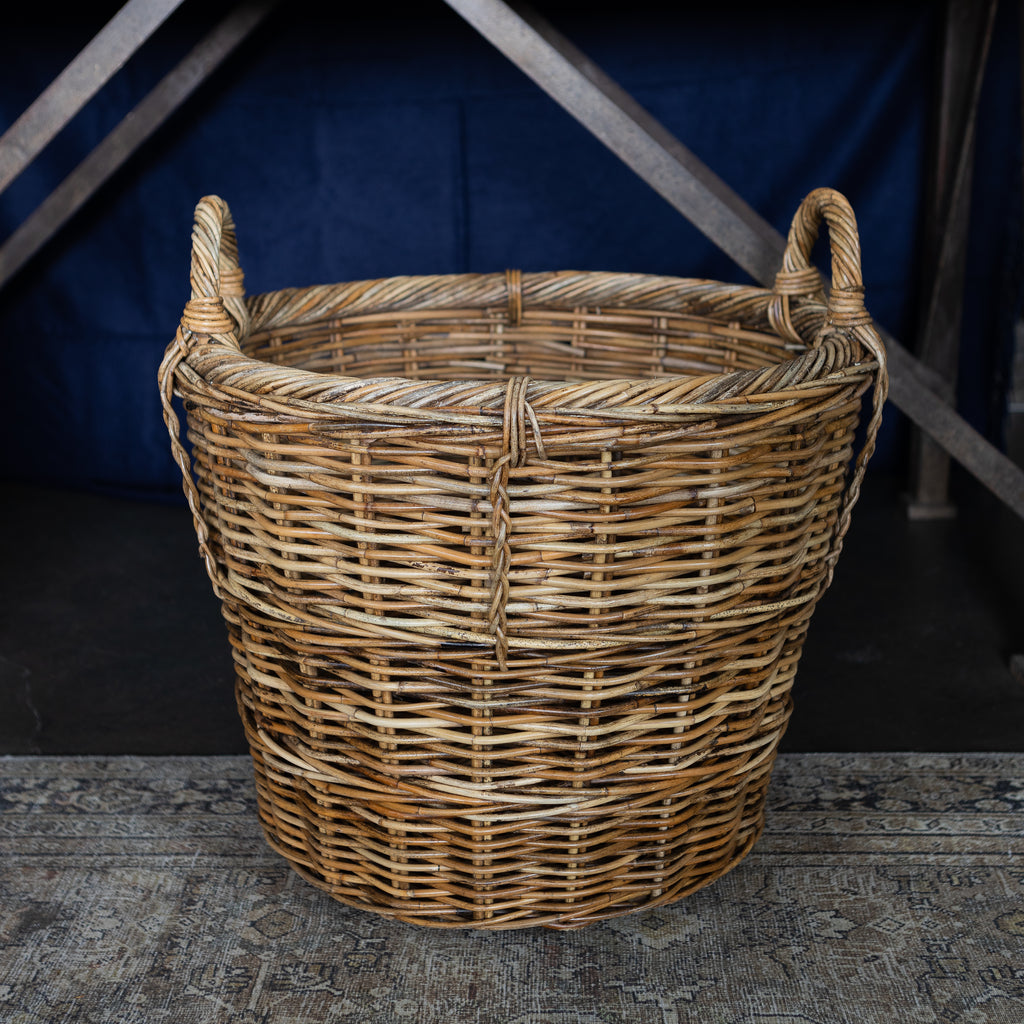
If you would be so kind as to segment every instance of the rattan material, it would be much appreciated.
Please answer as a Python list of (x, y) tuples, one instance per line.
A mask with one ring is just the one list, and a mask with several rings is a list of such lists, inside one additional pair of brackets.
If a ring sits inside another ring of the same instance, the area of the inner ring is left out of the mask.
[[(798, 210), (775, 290), (665, 277), (571, 272), (395, 278), (244, 296), (231, 216), (220, 198), (200, 201), (193, 234), (192, 297), (160, 371), (165, 414), (209, 574), (223, 605), (237, 668), (237, 698), (254, 760), (261, 819), (269, 841), (306, 878), (348, 904), (422, 924), (472, 928), (572, 927), (676, 899), (722, 875), (745, 855), (762, 829), (765, 794), (809, 617), (830, 578), (877, 430), (886, 390), (884, 352), (863, 305), (856, 224), (844, 198), (819, 189)], [(808, 258), (823, 216), (830, 229), (834, 283), (828, 303)], [(855, 469), (849, 469), (863, 397), (873, 383), (873, 409)], [(172, 392), (184, 398), (194, 465), (180, 440)]]

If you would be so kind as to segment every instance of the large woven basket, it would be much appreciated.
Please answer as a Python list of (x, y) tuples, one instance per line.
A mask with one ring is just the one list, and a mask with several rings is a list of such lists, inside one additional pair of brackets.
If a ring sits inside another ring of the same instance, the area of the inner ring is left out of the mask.
[[(884, 351), (863, 304), (856, 223), (842, 195), (818, 189), (798, 209), (774, 289), (645, 275), (577, 272), (406, 277), (244, 296), (232, 220), (223, 200), (205, 197), (196, 209), (191, 272), (192, 296), (159, 372), (165, 415), (208, 571), (222, 603), (237, 668), (237, 699), (253, 757), (262, 825), (270, 843), (304, 877), (347, 904), (421, 924), (469, 928), (574, 927), (677, 899), (727, 872), (751, 847), (762, 829), (766, 791), (809, 618), (832, 573), (878, 427), (886, 389)], [(823, 217), (829, 227), (833, 266), (830, 298), (808, 259)], [(863, 396), (873, 383), (873, 409), (856, 464), (850, 469)], [(184, 399), (194, 463), (181, 442), (173, 393)]]

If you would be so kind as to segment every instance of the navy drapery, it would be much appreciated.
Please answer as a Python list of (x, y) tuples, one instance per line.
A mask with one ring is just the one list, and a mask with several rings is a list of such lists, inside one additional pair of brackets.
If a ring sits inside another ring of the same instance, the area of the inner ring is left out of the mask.
[[(248, 291), (403, 274), (561, 268), (647, 272), (747, 281), (743, 273), (439, 0), (322, 14), (314, 5), (287, 3), (0, 294), (0, 368), (7, 436), (0, 450), (0, 469), (6, 477), (178, 500), (181, 488), (162, 423), (155, 383), (156, 367), (188, 296), (189, 235), (193, 205), (205, 193), (220, 193), (234, 210)], [(868, 305), (878, 322), (909, 344), (916, 319), (919, 237), (939, 5), (922, 3), (735, 4), (700, 5), (546, 3), (540, 10), (783, 233), (803, 194), (821, 184), (847, 193), (860, 222)], [(960, 404), (973, 424), (998, 441), (1000, 384), (1020, 295), (1020, 149), (1016, 11), (1003, 4), (979, 115)], [(6, 236), (227, 7), (187, 3), (0, 199), (0, 236)], [(0, 45), (0, 128), (12, 122), (117, 8), (115, 3), (55, 24), (47, 10), (21, 12)], [(898, 467), (906, 449), (905, 423), (891, 414), (882, 436), (877, 466)]]

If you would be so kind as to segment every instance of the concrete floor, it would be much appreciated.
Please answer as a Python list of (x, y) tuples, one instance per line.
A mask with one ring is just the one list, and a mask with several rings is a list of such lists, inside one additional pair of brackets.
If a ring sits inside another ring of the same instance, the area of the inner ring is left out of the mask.
[[(159, 505), (9, 483), (0, 486), (7, 527), (0, 537), (4, 570), (0, 590), (0, 753), (199, 754), (245, 752), (234, 705), (231, 666), (223, 625), (197, 552), (185, 505)], [(783, 748), (790, 751), (1024, 751), (1024, 680), (1010, 671), (1011, 655), (1024, 652), (1024, 524), (963, 475), (955, 477), (960, 515), (953, 521), (910, 523), (903, 512), (898, 481), (869, 475), (832, 587), (816, 610), (795, 690), (795, 711)]]

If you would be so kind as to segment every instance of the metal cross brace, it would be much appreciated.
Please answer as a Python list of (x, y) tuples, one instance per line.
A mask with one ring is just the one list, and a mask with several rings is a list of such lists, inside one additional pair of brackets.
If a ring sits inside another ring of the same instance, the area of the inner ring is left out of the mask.
[[(0, 288), (11, 279), (30, 259), (209, 76), (264, 19), (273, 8), (275, 0), (244, 0), (221, 20), (82, 161), (0, 247)], [(183, 0), (130, 0), (8, 130), (0, 138), (0, 193), (8, 186), (143, 43)]]

